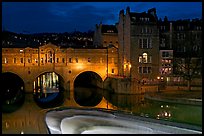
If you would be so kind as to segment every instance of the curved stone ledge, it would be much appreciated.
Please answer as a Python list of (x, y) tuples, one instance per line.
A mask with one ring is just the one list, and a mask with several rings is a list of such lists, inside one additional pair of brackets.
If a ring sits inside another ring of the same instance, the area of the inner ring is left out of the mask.
[(202, 99), (197, 99), (183, 98), (173, 98), (156, 95), (152, 95), (151, 93), (146, 93), (144, 96), (145, 99), (155, 100), (156, 101), (160, 101), (172, 103), (185, 104), (193, 105), (202, 106)]

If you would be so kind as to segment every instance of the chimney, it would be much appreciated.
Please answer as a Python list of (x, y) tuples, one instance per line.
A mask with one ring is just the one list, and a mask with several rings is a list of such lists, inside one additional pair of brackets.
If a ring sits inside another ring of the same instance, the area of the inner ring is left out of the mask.
[(119, 14), (120, 15), (124, 16), (122, 15), (124, 15), (124, 10), (121, 10)]
[(158, 19), (156, 13), (156, 8), (152, 8), (148, 10), (148, 14), (150, 14), (154, 16), (157, 21)]
[(148, 14), (156, 15), (156, 8), (152, 8), (148, 10)]
[(129, 5), (126, 9), (126, 14), (129, 14), (130, 13), (130, 9)]

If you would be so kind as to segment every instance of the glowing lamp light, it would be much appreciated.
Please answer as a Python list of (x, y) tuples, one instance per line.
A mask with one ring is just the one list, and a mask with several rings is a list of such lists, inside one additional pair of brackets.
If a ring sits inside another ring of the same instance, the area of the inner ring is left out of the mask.
[(157, 79), (159, 80), (160, 78), (158, 75)]
[(131, 64), (129, 64), (129, 68), (131, 68)]

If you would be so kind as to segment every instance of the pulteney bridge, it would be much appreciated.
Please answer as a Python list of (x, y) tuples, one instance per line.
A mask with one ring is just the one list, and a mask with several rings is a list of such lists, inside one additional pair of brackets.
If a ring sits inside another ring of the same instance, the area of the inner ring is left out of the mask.
[(95, 80), (90, 81), (97, 86), (103, 88), (103, 83), (106, 79), (108, 75), (111, 76), (118, 75), (118, 51), (115, 47), (98, 49), (98, 48), (89, 49), (85, 48), (62, 48), (58, 46), (49, 43), (49, 44), (41, 46), (38, 48), (32, 48), (28, 47), (24, 48), (2, 48), (2, 73), (8, 72), (16, 75), (21, 78), (24, 83), (24, 88), (25, 92), (29, 93), (33, 93), (36, 79), (41, 75), (48, 72), (53, 72), (59, 76), (61, 80), (62, 79), (60, 84), (62, 85), (65, 91), (70, 92), (70, 98), (74, 98), (74, 83), (76, 78), (83, 73), (89, 72), (91, 76), (96, 76)]

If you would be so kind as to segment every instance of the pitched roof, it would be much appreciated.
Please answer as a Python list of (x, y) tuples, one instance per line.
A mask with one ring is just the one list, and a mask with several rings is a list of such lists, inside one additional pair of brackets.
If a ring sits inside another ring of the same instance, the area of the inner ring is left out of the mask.
[(156, 22), (156, 18), (151, 14), (145, 12), (139, 13), (132, 12), (128, 13), (130, 14), (131, 21), (136, 22), (141, 22), (141, 19), (139, 18), (149, 18), (149, 22)]
[(101, 32), (104, 33), (118, 33), (118, 31), (115, 25), (102, 25)]

